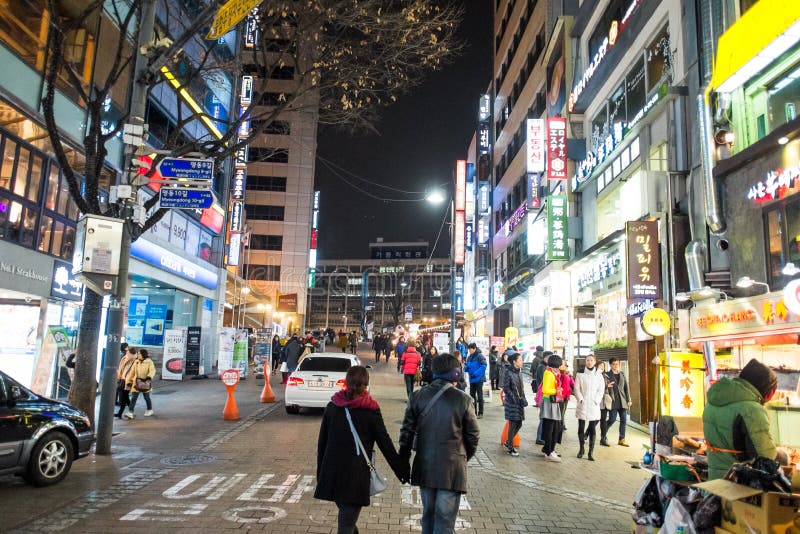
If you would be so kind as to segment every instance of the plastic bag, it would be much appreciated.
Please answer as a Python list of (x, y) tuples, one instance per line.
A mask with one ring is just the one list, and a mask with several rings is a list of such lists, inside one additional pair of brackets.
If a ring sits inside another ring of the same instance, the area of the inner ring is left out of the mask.
[(660, 526), (662, 507), (661, 500), (659, 496), (657, 477), (653, 476), (643, 483), (637, 492), (633, 504), (640, 516), (646, 516), (652, 513), (658, 514), (659, 520), (655, 526)]
[(713, 532), (715, 527), (719, 525), (721, 520), (721, 514), (722, 506), (720, 497), (715, 495), (708, 495), (698, 506), (694, 514), (693, 519), (696, 529), (700, 532), (706, 531)]
[(694, 523), (691, 516), (679, 499), (672, 499), (666, 511), (661, 532), (668, 534), (673, 534), (678, 532), (678, 527), (683, 527), (682, 533), (687, 534), (697, 534)]

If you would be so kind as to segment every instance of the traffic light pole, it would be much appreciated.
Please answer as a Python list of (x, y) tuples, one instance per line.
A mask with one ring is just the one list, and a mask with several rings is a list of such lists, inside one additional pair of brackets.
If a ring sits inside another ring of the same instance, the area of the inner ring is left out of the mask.
[[(116, 378), (120, 355), (121, 340), (124, 335), (124, 322), (129, 290), (128, 272), (129, 268), (133, 206), (137, 202), (136, 169), (132, 164), (137, 146), (128, 143), (125, 147), (124, 167), (129, 176), (121, 182), (131, 186), (131, 197), (120, 200), (120, 218), (124, 221), (120, 251), (118, 282), (110, 301), (107, 316), (107, 337), (106, 352), (103, 362), (100, 410), (97, 422), (96, 454), (111, 455), (111, 447), (116, 389)], [(147, 98), (149, 89), (150, 65), (148, 56), (142, 53), (142, 48), (150, 45), (154, 40), (155, 15), (156, 9), (155, 0), (142, 0), (140, 27), (136, 49), (137, 53), (128, 122), (136, 126), (144, 126)]]

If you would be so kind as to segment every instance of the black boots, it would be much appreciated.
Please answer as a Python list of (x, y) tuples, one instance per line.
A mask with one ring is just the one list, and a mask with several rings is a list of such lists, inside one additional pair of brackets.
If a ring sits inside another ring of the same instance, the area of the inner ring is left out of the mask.
[(589, 440), (588, 459), (590, 461), (594, 461), (593, 455), (594, 445), (594, 438), (590, 436)]
[(581, 458), (583, 457), (585, 452), (584, 445), (585, 438), (583, 433), (579, 432), (578, 434), (580, 446), (579, 451), (577, 455), (577, 458)]

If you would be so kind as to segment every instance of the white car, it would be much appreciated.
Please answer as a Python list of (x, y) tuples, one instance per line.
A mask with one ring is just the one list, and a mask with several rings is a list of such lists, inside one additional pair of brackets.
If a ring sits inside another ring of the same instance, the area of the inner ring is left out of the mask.
[(360, 365), (360, 361), (355, 355), (340, 353), (312, 353), (304, 358), (293, 373), (288, 378), (285, 390), (285, 408), (287, 413), (292, 414), (298, 413), (300, 407), (315, 408), (325, 408), (335, 392), (345, 387), (345, 376), (350, 367)]

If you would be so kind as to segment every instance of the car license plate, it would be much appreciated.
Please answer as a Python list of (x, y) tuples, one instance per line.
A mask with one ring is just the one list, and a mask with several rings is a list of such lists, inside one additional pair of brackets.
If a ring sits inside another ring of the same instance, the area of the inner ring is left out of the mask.
[(333, 387), (333, 381), (329, 380), (313, 380), (308, 382), (308, 388), (327, 388), (329, 389)]

